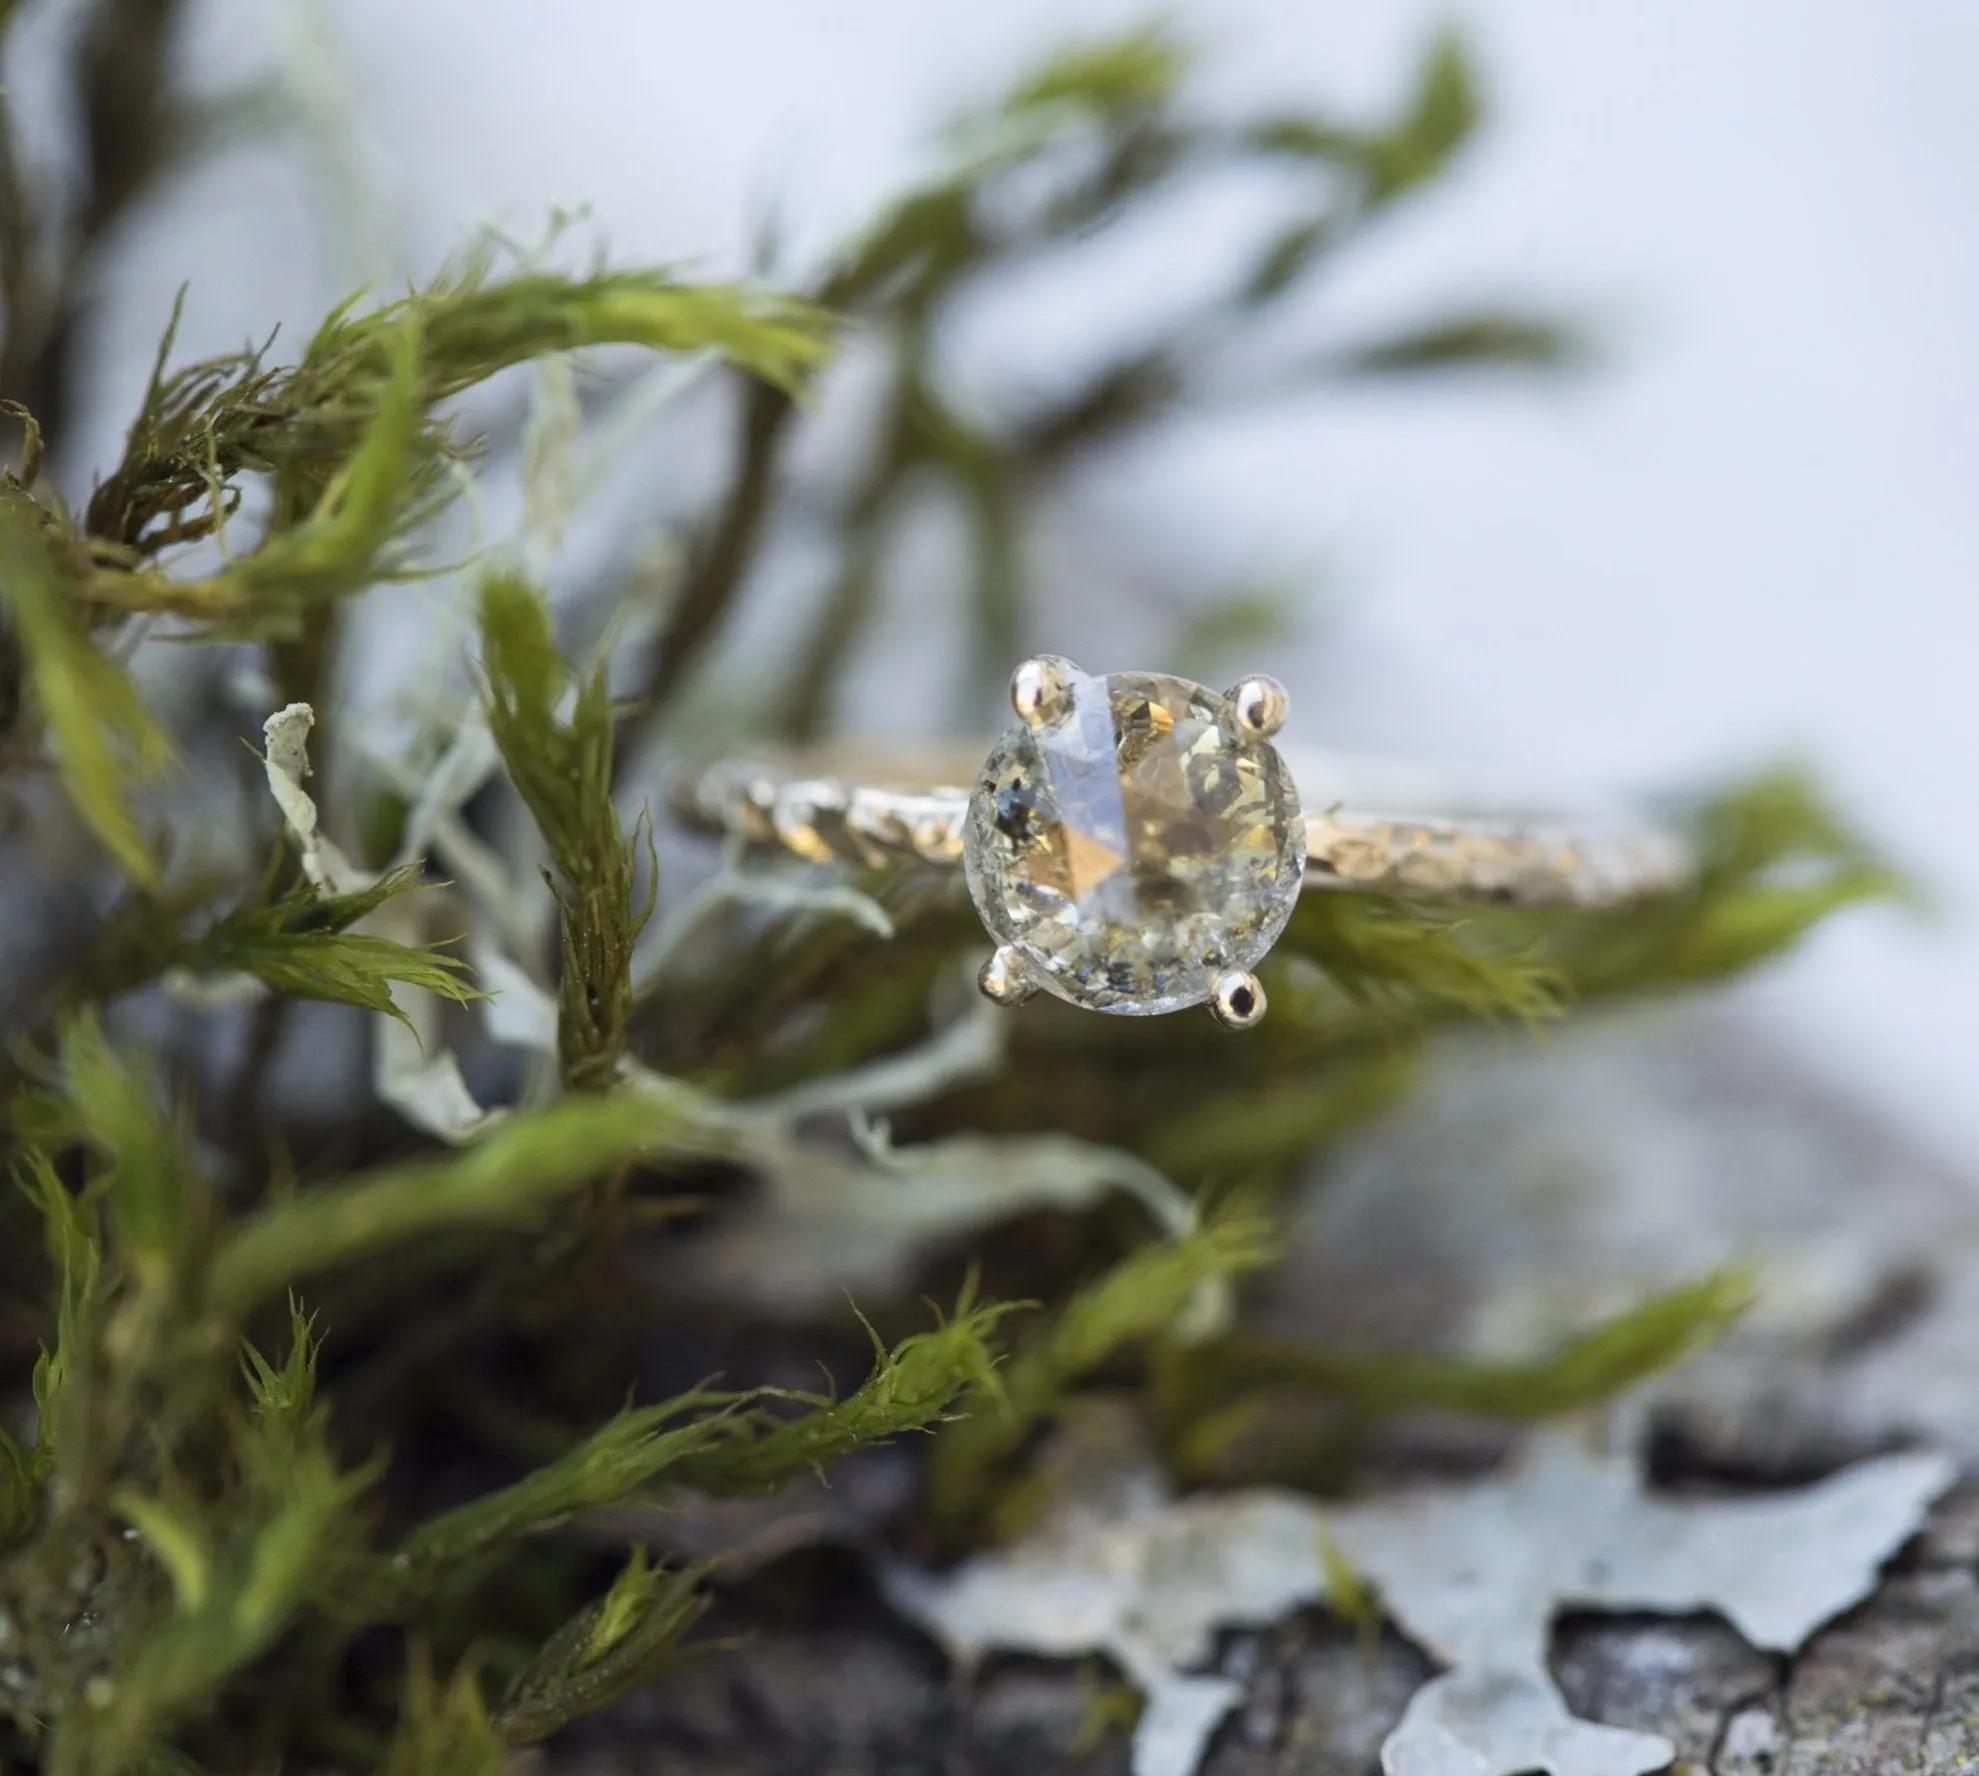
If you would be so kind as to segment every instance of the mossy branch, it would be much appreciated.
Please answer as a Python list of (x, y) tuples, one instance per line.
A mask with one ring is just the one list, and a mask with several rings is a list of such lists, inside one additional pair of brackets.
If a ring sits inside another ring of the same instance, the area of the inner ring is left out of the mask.
[(1546, 1418), (1596, 1405), (1692, 1357), (1715, 1342), (1750, 1309), (1755, 1297), (1755, 1274), (1746, 1266), (1726, 1266), (1649, 1296), (1530, 1361), (1494, 1362), (1461, 1355), (1407, 1351), (1355, 1352), (1268, 1342), (1244, 1335), (1166, 1350), (1152, 1395), (1173, 1464), (1192, 1480), (1227, 1479), (1230, 1451), (1256, 1443), (1263, 1452), (1237, 1460), (1245, 1478), (1293, 1479), (1303, 1457), (1296, 1435), (1289, 1440), (1295, 1473), (1283, 1474), (1274, 1460), (1274, 1427), (1298, 1423), (1300, 1411), (1320, 1404), (1337, 1412), (1350, 1435), (1394, 1414), (1423, 1410), (1516, 1421)]
[(76, 1142), (91, 1151), (98, 1161), (91, 1194), (102, 1203), (119, 1265), (140, 1289), (174, 1296), (192, 1285), (191, 1273), (213, 1216), (208, 1190), (193, 1157), (186, 1133), (162, 1108), (160, 1088), (145, 1069), (115, 1052), (95, 1019), (85, 1013), (70, 1021), (61, 1044), (61, 1076)]
[(117, 1507), (174, 1578), (174, 1606), (151, 1631), (126, 1648), (95, 1707), (69, 1713), (51, 1743), (47, 1767), (58, 1776), (114, 1776), (137, 1765), (152, 1745), (209, 1704), (211, 1695), (268, 1650), (280, 1633), (326, 1590), (325, 1574), (339, 1569), (346, 1558), (351, 1508), (372, 1482), (374, 1472), (342, 1473), (324, 1448), (290, 1449), (225, 1512), (224, 1527), (183, 1501), (120, 1493)]
[[(150, 1568), (132, 1567), (129, 1536), (108, 1543), (120, 1553), (104, 1582), (117, 1598), (116, 1616), (63, 1660), (49, 1660), (41, 1675), (76, 1687), (80, 1704), (57, 1710), (43, 1766), (59, 1776), (106, 1776), (153, 1767), (169, 1734), (210, 1706), (211, 1696), (266, 1653), (289, 1626), (355, 1580), (363, 1551), (352, 1535), (355, 1507), (377, 1478), (378, 1468), (344, 1471), (328, 1449), (325, 1412), (314, 1401), (315, 1352), (308, 1324), (297, 1311), (291, 1316), (291, 1350), (279, 1365), (246, 1352), (247, 1410), (230, 1419), (231, 1438), (217, 1444), (196, 1437), (175, 1448), (173, 1417), (143, 1427), (156, 1461), (131, 1463), (131, 1473), (100, 1501), (73, 1494), (77, 1474), (63, 1451), (72, 1493), (62, 1504), (69, 1516), (95, 1508), (128, 1527)], [(98, 1357), (108, 1384), (132, 1395), (172, 1367), (173, 1352), (112, 1339)], [(221, 1457), (220, 1492), (194, 1480)], [(38, 1639), (50, 1626), (29, 1616)]]
[(510, 1746), (539, 1740), (579, 1717), (606, 1705), (685, 1657), (680, 1641), (708, 1607), (709, 1598), (700, 1588), (706, 1566), (671, 1567), (651, 1562), (643, 1548), (636, 1549), (604, 1598), (582, 1610), (541, 1648), (508, 1686), (494, 1720), (495, 1729)]
[(518, 1481), (423, 1522), (406, 1535), (391, 1559), (395, 1580), (410, 1598), (453, 1569), (550, 1525), (619, 1502), (660, 1481), (691, 1456), (747, 1434), (739, 1397), (704, 1387), (652, 1406), (627, 1409), (557, 1460)]
[[(652, 1406), (626, 1409), (555, 1461), (513, 1484), (416, 1526), (401, 1544), (392, 1565), (411, 1587), (546, 1526), (645, 1492), (661, 1484), (722, 1495), (772, 1492), (796, 1477), (816, 1473), (844, 1452), (937, 1424), (969, 1389), (994, 1388), (990, 1334), (1009, 1306), (972, 1307), (965, 1303), (934, 1331), (910, 1336), (892, 1349), (877, 1346), (874, 1370), (860, 1387), (841, 1399), (757, 1390), (741, 1394), (703, 1387)], [(808, 1408), (794, 1415), (768, 1411), (772, 1398)]]
[(1494, 941), (1490, 929), (1432, 908), (1360, 895), (1314, 893), (1302, 896), (1282, 944), (1286, 952), (1315, 962), (1330, 982), (1356, 1004), (1382, 1015), (1401, 1018), (1440, 1011), (1487, 1019), (1510, 1017), (1531, 1025), (1560, 1015), (1566, 983), (1535, 940), (1519, 946)]
[(142, 885), (157, 881), (158, 865), (151, 843), (143, 835), (127, 798), (132, 785), (155, 778), (175, 759), (174, 749), (120, 661), (91, 642), (74, 595), (75, 575), (67, 547), (43, 511), (18, 488), (0, 483), (0, 597), (22, 652), (35, 707), (52, 737), (60, 779), (80, 818), (128, 877)]
[(473, 1661), (462, 1662), (444, 1682), (436, 1677), (429, 1649), (416, 1643), (400, 1693), (400, 1718), (395, 1732), (378, 1767), (379, 1776), (505, 1776), (512, 1766), (507, 1737), (492, 1720)]
[(693, 1150), (696, 1121), (691, 1105), (628, 1094), (574, 1099), (514, 1117), (456, 1156), (388, 1167), (266, 1206), (240, 1219), (219, 1244), (210, 1269), (207, 1295), (217, 1310), (237, 1317), (301, 1279), (355, 1262), (448, 1228), (528, 1228), (553, 1203), (613, 1168)]
[(481, 996), (469, 982), (466, 963), (442, 949), (414, 946), (349, 929), (392, 898), (424, 887), (417, 864), (383, 876), (375, 886), (355, 893), (321, 895), (299, 881), (277, 890), (270, 880), (262, 897), (222, 917), (184, 943), (169, 965), (197, 972), (252, 974), (276, 994), (353, 1006), (408, 1021), (389, 991), (395, 983), (411, 986), (462, 1004)]
[(1121, 1353), (1173, 1335), (1212, 1289), (1268, 1262), (1276, 1247), (1271, 1226), (1251, 1213), (1228, 1210), (1185, 1237), (1139, 1249), (1072, 1296), (1044, 1326), (1024, 1341), (995, 1375), (980, 1383), (968, 1410), (942, 1429), (931, 1452), (927, 1480), (927, 1513), (937, 1535), (950, 1539), (980, 1532), (1012, 1485), (1012, 1464), (1039, 1426), (1060, 1409), (1075, 1387)]
[(732, 1445), (714, 1445), (686, 1456), (673, 1476), (682, 1485), (718, 1495), (770, 1494), (801, 1474), (824, 1474), (833, 1460), (854, 1449), (874, 1445), (910, 1431), (924, 1431), (947, 1419), (958, 1400), (971, 1390), (994, 1394), (997, 1353), (991, 1335), (1015, 1304), (972, 1306), (966, 1300), (934, 1331), (912, 1335), (889, 1350), (875, 1340), (875, 1368), (865, 1383), (844, 1398), (784, 1393), (782, 1399), (810, 1408), (793, 1416), (754, 1419), (755, 1435)]
[[(509, 366), (547, 353), (612, 342), (679, 352), (711, 351), (782, 388), (797, 388), (827, 355), (829, 330), (821, 314), (787, 298), (742, 288), (681, 285), (655, 272), (605, 272), (581, 280), (533, 270), (498, 279), (479, 264), (368, 314), (347, 305), (323, 323), (296, 367), (268, 370), (260, 352), (237, 353), (164, 375), (163, 359), (127, 441), (123, 462), (98, 488), (87, 509), (85, 531), (97, 563), (88, 596), (113, 610), (170, 609), (224, 634), (291, 634), (302, 610), (403, 569), (390, 551), (425, 515), (443, 464), (460, 449), (437, 409), (458, 393)], [(177, 580), (148, 564), (162, 552), (221, 531), (238, 499), (234, 480), (245, 472), (272, 476), (279, 498), (257, 545), (212, 575)]]
[(1639, 909), (1628, 919), (1558, 921), (1551, 940), (1554, 952), (1578, 997), (1610, 996), (1692, 984), (1737, 973), (1790, 950), (1810, 930), (1836, 912), (1871, 900), (1914, 897), (1905, 877), (1839, 816), (1804, 772), (1782, 768), (1734, 785), (1698, 803), (1686, 820), (1700, 862), (1696, 881), (1687, 892)]
[(651, 871), (643, 897), (637, 892), (638, 859), (621, 828), (612, 798), (613, 716), (603, 663), (574, 685), (557, 649), (546, 604), (533, 587), (516, 575), (494, 571), (482, 581), (482, 629), (487, 719), (512, 781), (539, 828), (555, 869), (560, 918), (559, 1050), (565, 1084), (574, 1090), (595, 1090), (611, 1083), (624, 1051), (633, 1001), (631, 966), (633, 947), (651, 912), (658, 886)]
[(395, 897), (429, 887), (418, 864), (386, 873), (368, 888), (348, 893), (319, 892), (297, 873), (293, 845), (279, 842), (253, 892), (230, 907), (214, 908), (206, 891), (127, 894), (98, 933), (87, 961), (72, 985), (82, 1003), (110, 1001), (173, 974), (195, 978), (251, 975), (273, 995), (347, 1005), (405, 1020), (390, 990), (401, 982), (462, 1004), (480, 997), (466, 964), (444, 947), (411, 945), (352, 929)]

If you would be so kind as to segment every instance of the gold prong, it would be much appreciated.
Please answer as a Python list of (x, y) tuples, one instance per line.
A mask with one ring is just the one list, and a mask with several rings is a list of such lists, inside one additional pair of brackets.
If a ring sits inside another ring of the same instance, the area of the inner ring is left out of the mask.
[(1238, 1030), (1253, 1028), (1262, 1020), (1267, 1008), (1266, 996), (1256, 976), (1244, 970), (1224, 970), (1216, 977), (1208, 1004), (1212, 1015), (1225, 1027)]
[(1072, 685), (1079, 671), (1070, 661), (1056, 655), (1039, 655), (1023, 661), (1013, 672), (1010, 684), (1010, 701), (1020, 719), (1033, 728), (1052, 725), (1069, 712), (1072, 704)]
[(1021, 956), (1011, 945), (1000, 946), (978, 972), (978, 985), (983, 995), (998, 1005), (1008, 1007), (1019, 1005), (1034, 995), (1038, 989), (1025, 967)]
[(1269, 740), (1283, 727), (1288, 708), (1288, 695), (1282, 684), (1270, 676), (1254, 675), (1239, 681), (1228, 693), (1234, 724), (1244, 739)]

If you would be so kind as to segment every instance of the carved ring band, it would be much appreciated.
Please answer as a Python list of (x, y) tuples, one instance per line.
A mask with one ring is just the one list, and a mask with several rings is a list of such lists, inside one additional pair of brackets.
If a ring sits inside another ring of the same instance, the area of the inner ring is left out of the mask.
[(1528, 808), (1497, 785), (1461, 784), (1396, 764), (1325, 753), (1287, 755), (1275, 742), (1287, 712), (1283, 687), (1259, 675), (1220, 693), (1159, 673), (1088, 675), (1053, 655), (1021, 664), (1011, 682), (1018, 719), (980, 763), (900, 760), (842, 749), (726, 760), (697, 772), (682, 786), (682, 811), (699, 824), (815, 862), (874, 868), (910, 862), (966, 869), (973, 898), (999, 948), (980, 978), (991, 998), (1015, 1004), (1040, 988), (1092, 1010), (1145, 1015), (1202, 1003), (1236, 1028), (1256, 1023), (1265, 1002), (1252, 970), (1283, 929), (1299, 891), (1358, 892), (1437, 902), (1604, 908), (1681, 890), (1695, 868), (1684, 840), (1655, 822), (1594, 808)]

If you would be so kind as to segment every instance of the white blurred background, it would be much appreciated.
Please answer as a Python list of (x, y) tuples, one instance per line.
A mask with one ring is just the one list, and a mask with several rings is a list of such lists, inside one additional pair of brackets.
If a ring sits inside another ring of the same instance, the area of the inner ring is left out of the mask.
[[(1268, 665), (1294, 687), (1301, 738), (1572, 774), (1617, 788), (1669, 786), (1799, 756), (1936, 892), (1936, 917), (1855, 912), (1739, 996), (1825, 1073), (1979, 1176), (1979, 504), (1978, 10), (1960, 0), (1674, 0), (1627, 8), (1484, 0), (1458, 13), (1485, 73), (1490, 121), (1459, 169), (1349, 255), (1311, 318), (1316, 335), (1352, 336), (1455, 295), (1521, 301), (1588, 319), (1603, 349), (1595, 372), (1555, 384), (1494, 377), (1325, 395), (1197, 419), (1080, 476), (1067, 501), (1088, 533), (1208, 580), (1250, 574), (1320, 589), (1301, 640)], [(233, 153), (127, 232), (102, 308), (101, 451), (139, 385), (173, 286), (189, 283), (185, 351), (228, 349), (278, 318), (299, 327), (366, 276), (428, 272), (488, 220), (535, 239), (553, 208), (584, 207), (615, 258), (740, 271), (765, 211), (780, 215), (790, 262), (802, 265), (923, 164), (931, 132), (1059, 40), (1147, 17), (1117, 0), (1001, 0), (988, 8), (872, 0), (732, 0), (720, 7), (614, 0), (211, 0), (199, 13), (188, 65), (215, 87), (256, 68), (278, 70), (305, 129), (296, 142)], [(1212, 92), (1381, 116), (1399, 97), (1441, 8), (1195, 0), (1165, 14), (1205, 49)], [(1076, 362), (1216, 251), (1222, 217), (1195, 205), (1144, 250), (1047, 288), (1013, 289), (968, 344), (988, 364)], [(1162, 665), (1087, 651), (1090, 666)]]

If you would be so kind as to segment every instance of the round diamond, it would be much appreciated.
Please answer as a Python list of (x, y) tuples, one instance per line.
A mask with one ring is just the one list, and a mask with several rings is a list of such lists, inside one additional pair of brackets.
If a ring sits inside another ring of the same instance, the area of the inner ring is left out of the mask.
[(1227, 698), (1188, 681), (1164, 675), (1125, 673), (1072, 679), (1068, 709), (1057, 719), (1035, 727), (1021, 722), (999, 739), (975, 787), (965, 828), (965, 865), (974, 903), (994, 937), (1018, 950), (1037, 983), (1071, 1003), (1115, 1014), (1155, 1014), (1205, 1002), (1220, 970), (1252, 968), (1282, 932), (1298, 893), (1305, 862), (1304, 822), (1290, 774), (1269, 742), (1240, 738)]

